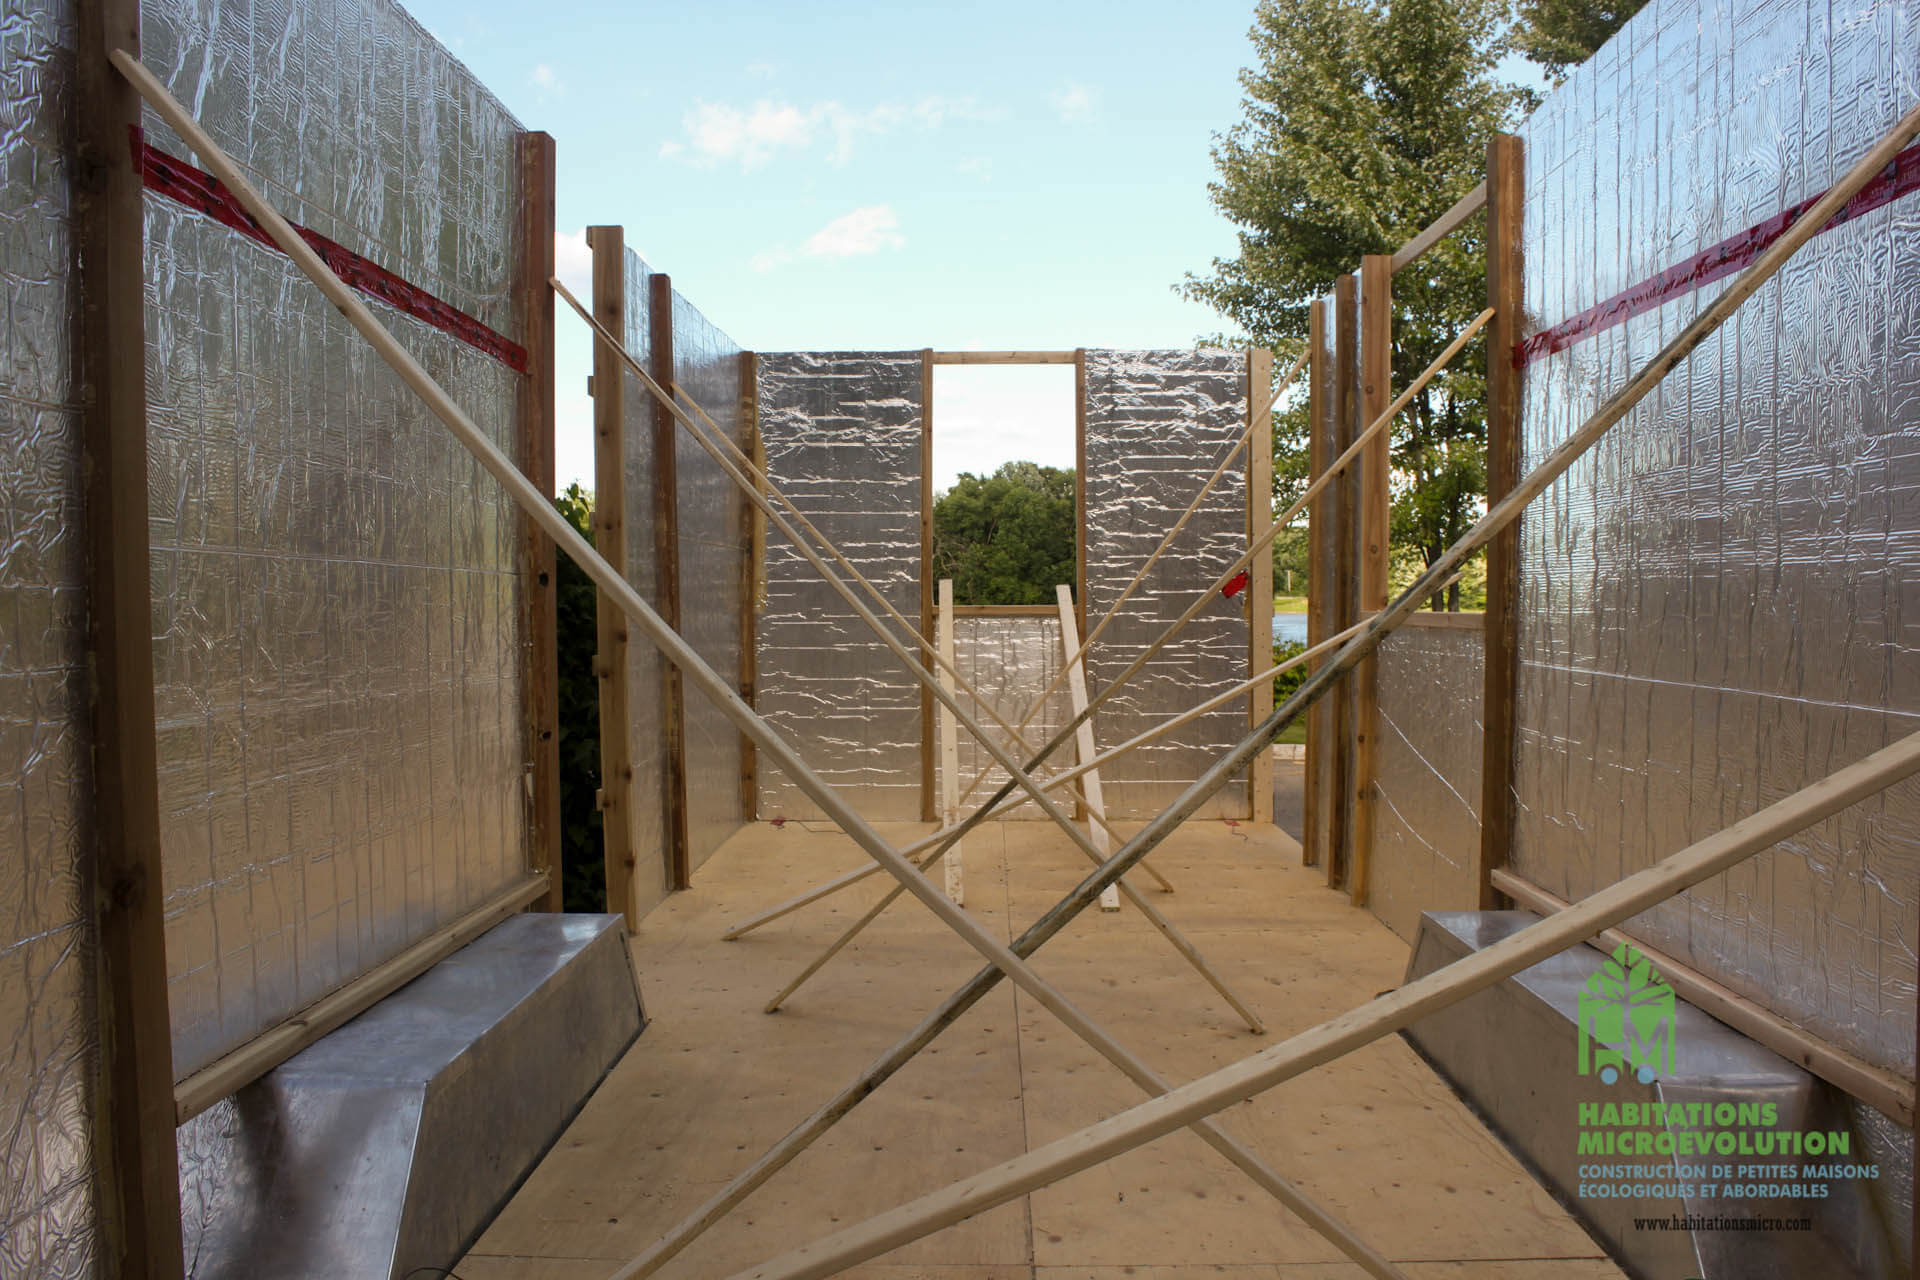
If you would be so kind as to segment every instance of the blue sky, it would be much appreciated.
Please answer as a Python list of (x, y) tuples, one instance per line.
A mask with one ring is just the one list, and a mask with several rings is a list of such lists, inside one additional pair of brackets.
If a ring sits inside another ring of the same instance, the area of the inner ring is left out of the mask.
[[(716, 323), (749, 349), (1187, 347), (1224, 326), (1209, 309), (1176, 298), (1169, 287), (1235, 247), (1231, 228), (1208, 204), (1211, 136), (1239, 118), (1238, 70), (1249, 61), (1253, 0), (1189, 0), (1175, 7), (1132, 3), (555, 5), (536, 12), (487, 0), (411, 0), (407, 7), (528, 125), (556, 136), (562, 274), (585, 289), (584, 225), (620, 223), (630, 244)], [(1071, 465), (1071, 377), (1064, 370), (942, 370), (936, 389), (936, 483), (1015, 455)], [(591, 482), (586, 331), (564, 314), (559, 320), (560, 479)]]

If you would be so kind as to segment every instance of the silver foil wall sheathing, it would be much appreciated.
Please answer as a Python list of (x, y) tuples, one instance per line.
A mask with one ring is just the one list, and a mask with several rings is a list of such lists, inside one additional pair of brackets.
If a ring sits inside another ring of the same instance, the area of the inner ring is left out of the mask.
[[(1920, 215), (1911, 194), (1822, 233), (1530, 510), (1522, 527), (1516, 872), (1576, 900), (1920, 727), (1920, 323)], [(1737, 8), (1654, 0), (1591, 62), (1575, 72), (1526, 124), (1525, 288), (1531, 328), (1548, 329), (1825, 189), (1920, 98), (1920, 11), (1884, 0), (1769, 0)], [(1631, 932), (1820, 1036), (1899, 1075), (1913, 1075), (1920, 790), (1909, 782), (1870, 799), (1631, 923)], [(1725, 287), (1715, 282), (1537, 360), (1525, 371), (1524, 450), (1536, 463)]]
[[(742, 618), (748, 605), (746, 576), (751, 550), (745, 522), (747, 500), (738, 487), (680, 426), (676, 425), (680, 573), (681, 633), (708, 662), (737, 689), (742, 669)], [(697, 869), (744, 823), (740, 778), (743, 738), (717, 707), (689, 687), (685, 703), (685, 743), (690, 865)], [(674, 378), (738, 449), (750, 453), (743, 387), (746, 353), (677, 292), (673, 293)]]
[[(1041, 617), (956, 617), (955, 622), (955, 668), (1009, 724), (1016, 726), (1062, 667), (1063, 655), (1059, 621)], [(1007, 774), (963, 726), (958, 733), (957, 774), (962, 795), (982, 768), (990, 771), (960, 808), (963, 817), (1007, 781)], [(1071, 717), (1068, 685), (1064, 678), (1020, 734), (1033, 749), (1050, 740)], [(1005, 732), (962, 691), (959, 701), (993, 736), (993, 740), (1023, 762), (1032, 754), (1011, 742)], [(1070, 744), (1056, 752), (1042, 772), (1043, 776), (1078, 760)], [(1008, 814), (1011, 818), (1046, 821), (1044, 812), (1030, 803)], [(1070, 788), (1053, 792), (1051, 797), (1071, 814), (1073, 792)], [(1100, 735), (1096, 717), (1096, 748), (1113, 746), (1115, 742)], [(936, 785), (944, 789), (940, 758), (936, 756)]]
[[(666, 801), (666, 765), (662, 700), (666, 665), (657, 648), (631, 628), (627, 652), (631, 785), (631, 850), (635, 860), (633, 891), (636, 912), (642, 915), (666, 897), (671, 883), (664, 817)], [(639, 595), (656, 609), (660, 605), (654, 520), (656, 485), (653, 396), (633, 373), (624, 371), (623, 426), (626, 521), (626, 577)], [(652, 270), (629, 248), (625, 258), (625, 346), (650, 376), (657, 376), (652, 357), (650, 311)]]
[(6, 0), (0, 30), (0, 162), (9, 178), (0, 188), (0, 284), (8, 322), (0, 334), (0, 563), (0, 1043), (9, 1047), (0, 1057), (0, 1272), (38, 1276), (89, 1276), (99, 1255), (90, 1095), (98, 1061), (94, 976), (92, 785), (88, 763), (93, 743), (88, 706), (80, 398), (70, 367), (75, 306), (69, 145), (75, 110), (74, 9), (63, 0)]
[[(759, 356), (759, 416), (769, 475), (908, 620), (918, 624), (922, 451), (921, 356), (917, 353), (778, 353)], [(757, 707), (823, 778), (842, 790), (861, 813), (872, 820), (918, 820), (921, 810), (919, 684), (775, 528), (767, 534), (767, 604), (759, 619)], [(759, 817), (819, 818), (819, 809), (761, 755)]]
[[(1087, 628), (1095, 628), (1245, 427), (1248, 404), (1245, 354), (1221, 351), (1086, 352), (1085, 520), (1087, 533)], [(1090, 683), (1095, 694), (1117, 676), (1247, 548), (1245, 456), (1222, 479), (1089, 653)], [(1227, 600), (1216, 595), (1204, 612), (1094, 715), (1099, 743), (1115, 745), (1243, 681), (1248, 675), (1247, 592)], [(1247, 703), (1238, 698), (1114, 762), (1102, 775), (1109, 816), (1150, 819), (1250, 730)], [(1247, 786), (1239, 780), (1216, 793), (1194, 816), (1243, 819), (1251, 816)]]
[(1408, 625), (1392, 633), (1378, 649), (1378, 725), (1369, 908), (1400, 937), (1412, 944), (1423, 910), (1477, 910), (1479, 898), (1471, 873), (1480, 840), (1484, 631)]
[[(183, 1076), (382, 961), (526, 874), (526, 832), (515, 509), (507, 497), (285, 257), (163, 196), (147, 195), (147, 303), (156, 692), (167, 940), (176, 1071)], [(324, 6), (213, 7), (164, 0), (143, 6), (144, 58), (286, 214), (511, 337), (517, 121), (401, 9), (371, 0)], [(376, 312), (497, 444), (512, 452), (516, 375), (506, 364), (377, 301)], [(147, 137), (160, 150), (193, 164), (192, 152), (150, 115)]]

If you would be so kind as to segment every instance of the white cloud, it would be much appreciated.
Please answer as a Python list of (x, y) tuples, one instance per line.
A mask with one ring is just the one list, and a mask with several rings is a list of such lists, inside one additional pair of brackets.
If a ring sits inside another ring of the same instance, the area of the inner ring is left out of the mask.
[(792, 251), (781, 245), (754, 255), (750, 260), (750, 268), (757, 273), (765, 273), (776, 269), (793, 261), (795, 257)]
[(1071, 123), (1083, 122), (1093, 119), (1098, 112), (1099, 92), (1096, 87), (1070, 82), (1050, 96), (1050, 102), (1061, 119)]
[(564, 97), (566, 92), (566, 84), (549, 64), (541, 63), (535, 65), (529, 75), (529, 81), (539, 92), (539, 97), (543, 100)]
[(906, 238), (899, 230), (899, 218), (891, 206), (883, 204), (859, 208), (832, 220), (809, 237), (797, 251), (784, 244), (776, 245), (753, 256), (749, 261), (750, 268), (757, 273), (769, 272), (805, 258), (834, 259), (864, 256), (905, 247)]
[(905, 247), (905, 237), (898, 232), (898, 217), (888, 204), (860, 208), (832, 221), (807, 240), (804, 251), (810, 256), (837, 258), (870, 255), (884, 250)]
[(970, 100), (927, 96), (911, 103), (884, 103), (856, 111), (830, 99), (804, 106), (764, 98), (747, 107), (700, 101), (682, 118), (683, 138), (664, 142), (658, 152), (662, 159), (684, 158), (703, 167), (737, 162), (744, 172), (759, 168), (782, 152), (805, 152), (824, 146), (830, 163), (843, 166), (850, 158), (857, 140), (905, 130), (929, 131), (957, 119), (993, 120), (999, 114), (980, 109)]
[(587, 242), (585, 227), (572, 233), (557, 231), (555, 235), (555, 273), (562, 283), (586, 305), (591, 306), (592, 270), (592, 254)]

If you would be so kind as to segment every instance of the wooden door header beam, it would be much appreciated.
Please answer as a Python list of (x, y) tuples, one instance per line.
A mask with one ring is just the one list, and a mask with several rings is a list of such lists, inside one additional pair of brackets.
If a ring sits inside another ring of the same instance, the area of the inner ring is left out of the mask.
[(1075, 363), (1076, 352), (1071, 350), (1061, 351), (969, 351), (947, 352), (935, 351), (931, 353), (931, 363), (935, 365), (1071, 365)]

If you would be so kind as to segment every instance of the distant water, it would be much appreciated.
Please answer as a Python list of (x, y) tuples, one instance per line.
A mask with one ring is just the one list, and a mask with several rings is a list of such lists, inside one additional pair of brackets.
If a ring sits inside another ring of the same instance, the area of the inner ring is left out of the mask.
[(1275, 613), (1273, 617), (1273, 638), (1276, 643), (1281, 642), (1306, 643), (1308, 634), (1308, 615), (1304, 613)]

